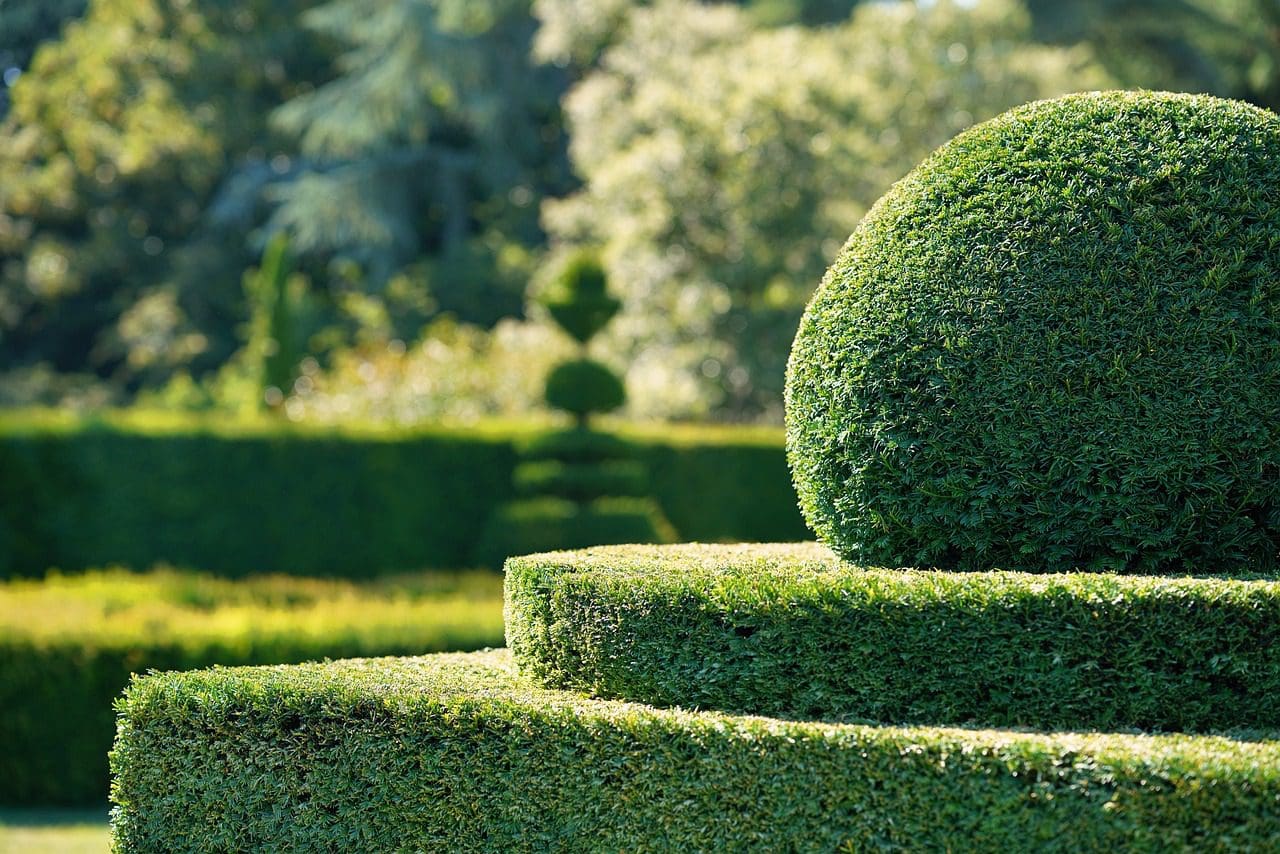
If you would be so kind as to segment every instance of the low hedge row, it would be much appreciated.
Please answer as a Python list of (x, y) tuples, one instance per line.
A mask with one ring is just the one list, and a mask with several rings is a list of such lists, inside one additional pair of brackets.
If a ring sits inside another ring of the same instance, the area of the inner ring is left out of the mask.
[(496, 652), (153, 675), (134, 682), (121, 703), (119, 732), (112, 756), (115, 841), (120, 852), (264, 850), (473, 851), (834, 851), (841, 850), (1034, 851), (1273, 851), (1280, 847), (1280, 744), (1210, 737), (1055, 734), (857, 726), (657, 709), (536, 688), (518, 676), (505, 650)]
[[(494, 509), (512, 498), (518, 446), (537, 442), (546, 425), (495, 423), (465, 428), (434, 427), (368, 430), (306, 428), (273, 422), (247, 423), (123, 414), (85, 418), (47, 413), (0, 414), (0, 576), (40, 574), (52, 566), (72, 570), (117, 563), (139, 568), (167, 562), (227, 575), (261, 572), (358, 577), (426, 568), (469, 566)], [(731, 428), (625, 428), (650, 474), (649, 490), (682, 537), (703, 540), (795, 539), (806, 536), (786, 466), (781, 431)]]
[(656, 704), (719, 709), (785, 717), (946, 724), (1204, 732), (1280, 725), (1280, 581), (1071, 574), (961, 573), (853, 568), (820, 545), (624, 546), (512, 558), (506, 565), (506, 627), (508, 643), (524, 671), (549, 686)]
[(108, 789), (107, 755), (115, 725), (112, 705), (134, 673), (224, 665), (295, 662), (328, 658), (475, 649), (502, 642), (500, 581), (490, 573), (412, 577), (359, 585), (278, 577), (234, 582), (169, 570), (138, 575), (117, 571), (0, 584), (0, 744), (0, 805), (100, 804)]

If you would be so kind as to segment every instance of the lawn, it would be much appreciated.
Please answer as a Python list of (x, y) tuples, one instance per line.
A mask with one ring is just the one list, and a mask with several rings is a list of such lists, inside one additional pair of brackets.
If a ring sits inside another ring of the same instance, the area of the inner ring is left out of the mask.
[(103, 854), (110, 850), (110, 836), (107, 813), (105, 809), (30, 809), (22, 810), (0, 809), (0, 854)]

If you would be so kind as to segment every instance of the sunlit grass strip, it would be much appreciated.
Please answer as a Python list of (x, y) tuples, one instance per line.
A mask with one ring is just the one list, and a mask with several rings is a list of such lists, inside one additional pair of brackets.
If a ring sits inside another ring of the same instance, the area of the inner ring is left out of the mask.
[(824, 724), (652, 708), (536, 688), (517, 675), (506, 651), (156, 675), (135, 682), (123, 701), (113, 761), (116, 841), (121, 852), (261, 850), (596, 851), (833, 851), (837, 850), (1062, 851), (1277, 850), (1280, 836), (1280, 744), (1209, 737), (1056, 734)]
[(852, 568), (816, 544), (608, 547), (514, 558), (507, 563), (507, 642), (525, 671), (549, 686), (644, 702), (795, 717), (913, 723), (1209, 732), (1241, 728), (1280, 728), (1280, 581), (1124, 576), (1097, 574), (956, 573)]
[(119, 570), (0, 584), (0, 744), (0, 804), (100, 804), (108, 785), (106, 757), (114, 728), (112, 704), (133, 673), (224, 665), (281, 663), (347, 657), (477, 649), (502, 643), (501, 580), (493, 573), (423, 575), (365, 584), (277, 577), (237, 582), (170, 570), (135, 575)]

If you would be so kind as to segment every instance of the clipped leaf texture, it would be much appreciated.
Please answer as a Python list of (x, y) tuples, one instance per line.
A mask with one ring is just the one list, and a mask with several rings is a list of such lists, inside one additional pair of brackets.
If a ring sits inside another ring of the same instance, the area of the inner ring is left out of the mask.
[(891, 189), (865, 217), (826, 276), (804, 315), (791, 355), (786, 389), (788, 454), (803, 513), (821, 538), (846, 558), (869, 564), (1054, 571), (1074, 568), (1131, 572), (1272, 570), (1280, 534), (1280, 251), (1280, 119), (1268, 111), (1212, 97), (1148, 92), (1103, 92), (1027, 104), (957, 136)]

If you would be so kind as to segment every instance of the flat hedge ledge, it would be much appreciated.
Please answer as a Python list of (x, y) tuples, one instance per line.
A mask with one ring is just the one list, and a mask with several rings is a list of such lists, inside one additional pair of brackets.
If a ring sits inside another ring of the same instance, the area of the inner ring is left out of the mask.
[(401, 659), (352, 660), (301, 666), (222, 669), (152, 675), (135, 681), (119, 704), (119, 732), (112, 756), (115, 842), (121, 852), (262, 850), (493, 851), (931, 850), (1150, 851), (1191, 850), (1258, 851), (1280, 849), (1280, 744), (1200, 736), (1041, 734), (983, 730), (871, 727), (661, 709), (536, 688), (520, 677), (505, 650)]
[(1074, 729), (1206, 732), (1280, 726), (1280, 580), (1094, 574), (967, 573), (854, 568), (817, 544), (761, 545), (695, 545), (607, 547), (513, 558), (506, 563), (506, 640), (523, 672), (547, 687), (581, 690), (606, 698), (804, 719)]

